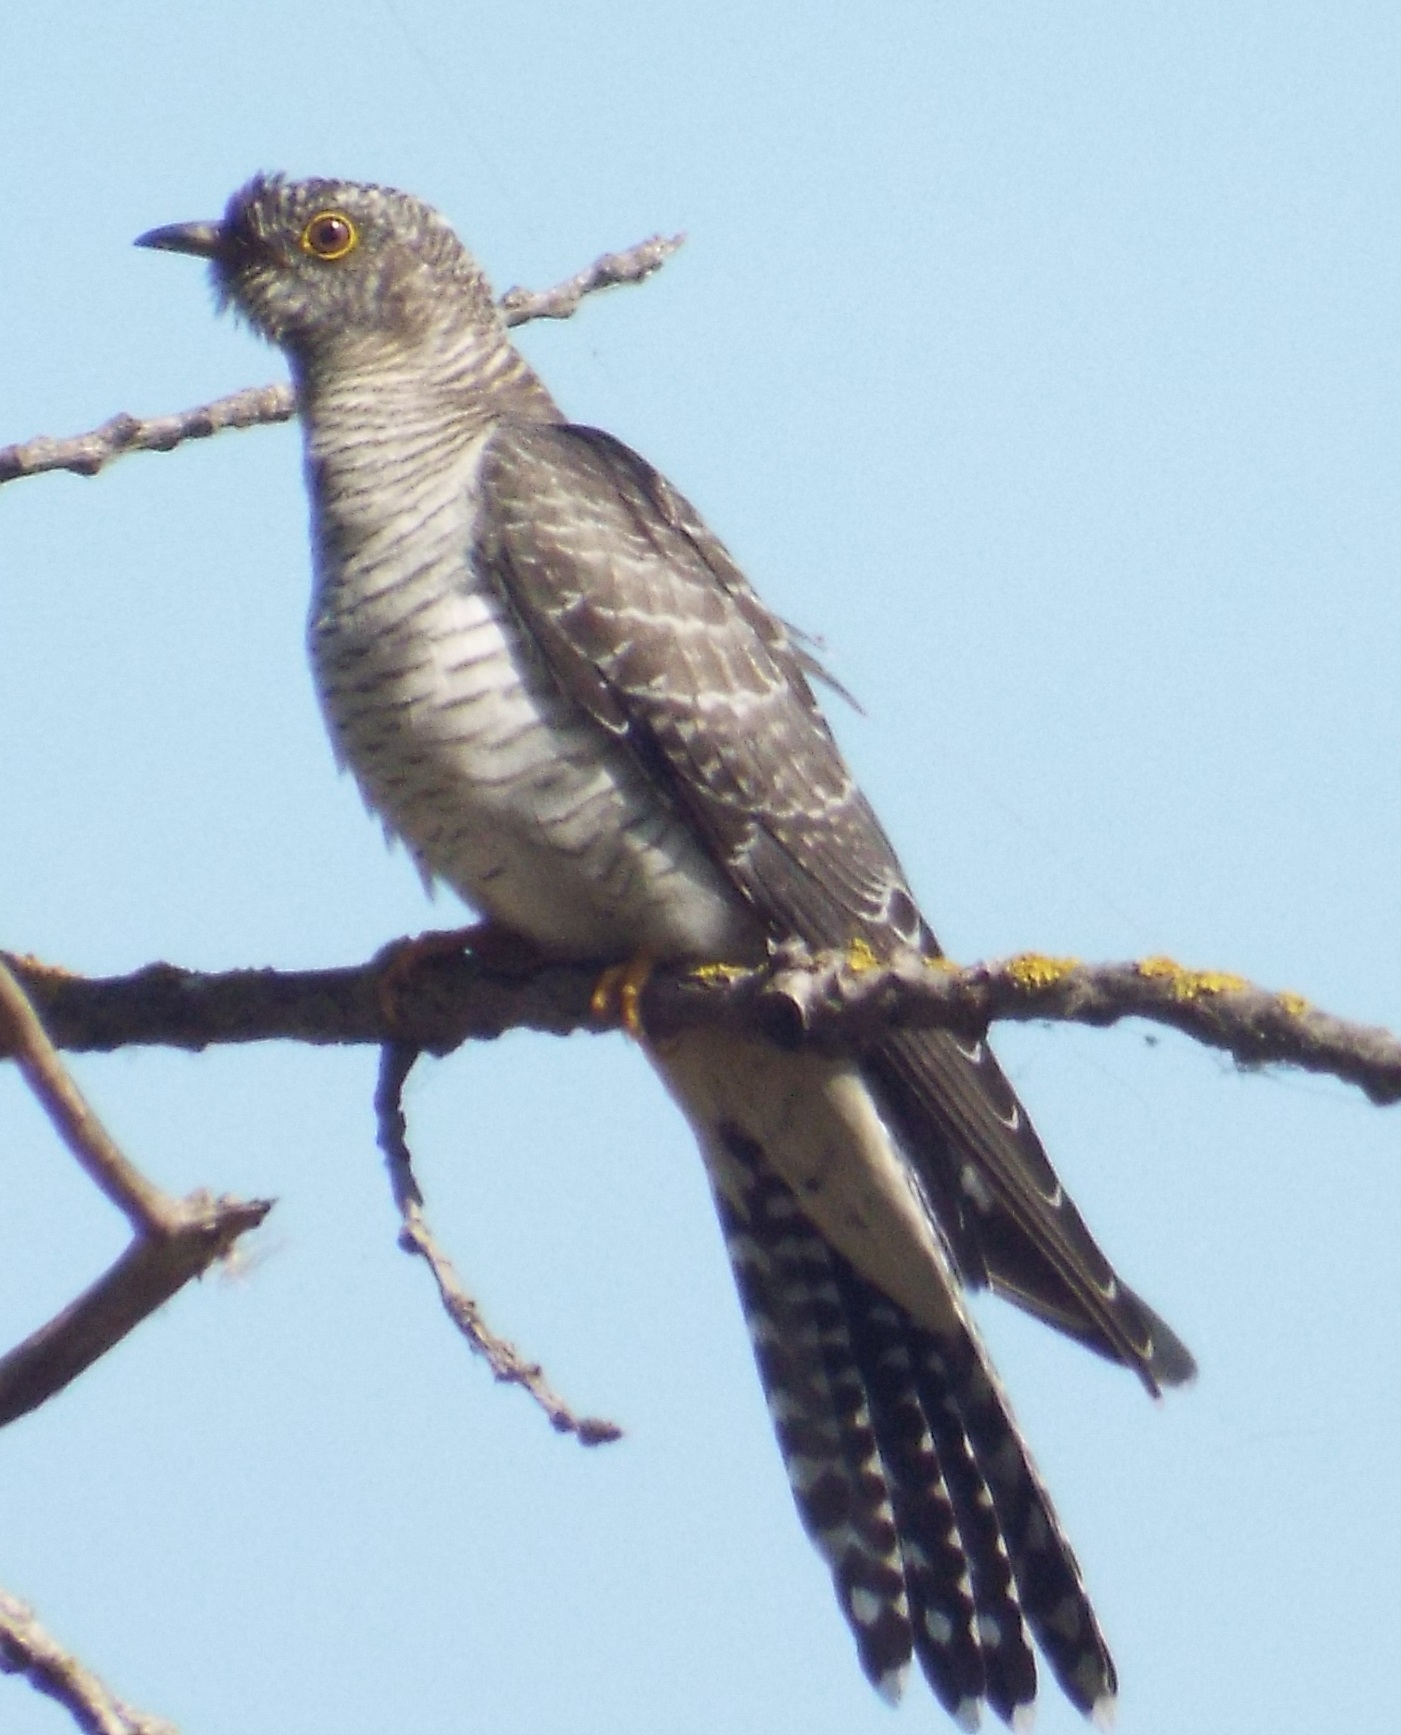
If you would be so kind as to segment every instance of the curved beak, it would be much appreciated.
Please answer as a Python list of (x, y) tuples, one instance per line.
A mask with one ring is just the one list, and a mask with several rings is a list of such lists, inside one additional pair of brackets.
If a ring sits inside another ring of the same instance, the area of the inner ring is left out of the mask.
[(141, 247), (180, 253), (212, 259), (217, 258), (222, 250), (224, 235), (222, 224), (210, 222), (191, 222), (152, 229), (138, 237), (134, 244)]

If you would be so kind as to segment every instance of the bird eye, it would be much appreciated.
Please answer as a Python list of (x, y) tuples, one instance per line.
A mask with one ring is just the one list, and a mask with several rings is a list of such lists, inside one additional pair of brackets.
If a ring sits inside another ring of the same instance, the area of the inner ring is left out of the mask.
[(300, 244), (303, 250), (323, 260), (334, 261), (343, 258), (358, 245), (358, 233), (351, 219), (339, 211), (324, 211), (312, 217), (301, 233)]

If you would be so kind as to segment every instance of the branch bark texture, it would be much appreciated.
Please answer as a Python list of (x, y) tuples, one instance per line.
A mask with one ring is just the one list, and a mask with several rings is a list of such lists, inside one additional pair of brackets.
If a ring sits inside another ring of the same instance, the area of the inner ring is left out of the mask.
[[(816, 956), (788, 947), (763, 968), (743, 971), (720, 966), (653, 974), (640, 998), (643, 1025), (654, 1039), (703, 1023), (749, 1030), (784, 1043), (810, 1042), (832, 1049), (870, 1047), (890, 1026), (949, 1029), (966, 1036), (981, 1035), (996, 1021), (1052, 1021), (1104, 1026), (1135, 1017), (1163, 1024), (1233, 1056), (1242, 1067), (1286, 1065), (1337, 1076), (1381, 1105), (1401, 1101), (1401, 1040), (1386, 1030), (1345, 1021), (1313, 1007), (1298, 994), (1265, 990), (1226, 972), (1188, 969), (1166, 958), (1097, 965), (1033, 954), (965, 968), (911, 953), (881, 962), (861, 950)], [(382, 992), (384, 961), (398, 946), (358, 967), (306, 972), (251, 970), (206, 974), (158, 962), (123, 978), (83, 979), (22, 958), (10, 960), (60, 1048), (105, 1052), (138, 1045), (199, 1049), (215, 1044), (292, 1040), (315, 1044), (403, 1044), (442, 1055), (468, 1040), (487, 1040), (519, 1027), (559, 1035), (601, 1028), (590, 1004), (600, 966), (548, 964), (503, 968), (470, 953), (429, 959), (396, 985), (392, 1000)]]

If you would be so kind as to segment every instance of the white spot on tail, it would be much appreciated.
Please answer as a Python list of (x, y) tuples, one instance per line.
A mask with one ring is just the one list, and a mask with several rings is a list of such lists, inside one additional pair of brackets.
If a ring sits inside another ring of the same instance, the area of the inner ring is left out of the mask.
[(737, 1232), (728, 1237), (727, 1250), (732, 1263), (740, 1267), (767, 1271), (770, 1263), (768, 1255), (748, 1233)]
[(908, 1673), (908, 1665), (902, 1665), (896, 1668), (885, 1671), (875, 1684), (876, 1690), (885, 1701), (893, 1706), (898, 1705), (903, 1693)]
[(981, 1725), (981, 1710), (980, 1701), (975, 1698), (964, 1698), (952, 1712), (954, 1722), (961, 1728), (967, 1731), (976, 1731)]
[(1096, 1728), (1108, 1734), (1115, 1724), (1116, 1700), (1114, 1694), (1103, 1694), (1095, 1701), (1090, 1713), (1090, 1720)]
[(788, 1457), (785, 1465), (790, 1482), (796, 1493), (807, 1493), (830, 1467), (827, 1461), (814, 1459), (795, 1453)]

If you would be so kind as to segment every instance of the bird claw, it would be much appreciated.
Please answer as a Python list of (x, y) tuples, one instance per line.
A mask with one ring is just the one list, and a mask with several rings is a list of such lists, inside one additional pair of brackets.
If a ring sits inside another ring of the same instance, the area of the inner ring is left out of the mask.
[(645, 1044), (647, 1039), (641, 1015), (641, 997), (655, 968), (654, 961), (644, 952), (625, 962), (609, 966), (600, 974), (590, 998), (590, 1013), (595, 1022), (606, 1027), (619, 1027), (640, 1044)]

